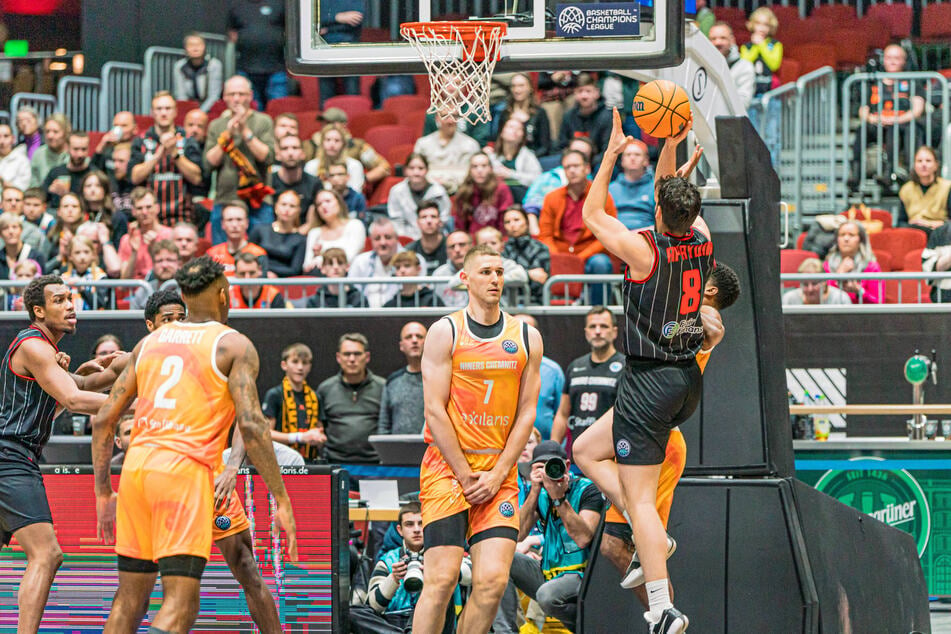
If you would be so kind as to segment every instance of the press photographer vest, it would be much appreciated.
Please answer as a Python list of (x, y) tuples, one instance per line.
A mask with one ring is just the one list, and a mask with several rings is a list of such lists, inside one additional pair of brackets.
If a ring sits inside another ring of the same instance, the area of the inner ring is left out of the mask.
[[(544, 547), (542, 551), (541, 569), (547, 581), (567, 573), (583, 574), (589, 558), (589, 548), (582, 548), (572, 539), (560, 518), (555, 514), (547, 491), (543, 488), (539, 495), (537, 506), (544, 537)], [(572, 479), (565, 501), (577, 512), (584, 492), (592, 482), (585, 477)]]

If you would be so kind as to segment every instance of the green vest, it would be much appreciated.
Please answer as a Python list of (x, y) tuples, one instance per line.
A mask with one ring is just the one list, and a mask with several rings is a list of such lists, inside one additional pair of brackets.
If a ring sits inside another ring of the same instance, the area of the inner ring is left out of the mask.
[[(547, 491), (543, 487), (538, 498), (537, 506), (540, 519), (539, 523), (544, 535), (544, 546), (542, 554), (541, 568), (547, 580), (569, 573), (582, 574), (587, 564), (589, 556), (589, 548), (582, 548), (577, 545), (568, 533), (561, 519), (555, 514)], [(572, 479), (566, 495), (566, 500), (577, 513), (584, 490), (593, 483), (588, 479), (581, 477)]]

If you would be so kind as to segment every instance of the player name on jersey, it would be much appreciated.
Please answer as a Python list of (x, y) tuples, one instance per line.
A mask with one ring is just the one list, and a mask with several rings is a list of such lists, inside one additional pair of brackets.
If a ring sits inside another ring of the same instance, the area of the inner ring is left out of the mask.
[(666, 249), (666, 257), (669, 262), (675, 262), (705, 256), (711, 256), (713, 253), (713, 242), (707, 242), (699, 245), (680, 245), (668, 246)]
[(484, 361), (462, 362), (459, 365), (459, 369), (463, 371), (472, 371), (498, 369), (505, 369), (518, 370), (518, 361), (513, 360), (507, 361), (500, 360), (498, 361)]
[(196, 330), (188, 331), (172, 329), (160, 329), (158, 332), (158, 341), (164, 343), (192, 345), (199, 343), (206, 331), (202, 330)]

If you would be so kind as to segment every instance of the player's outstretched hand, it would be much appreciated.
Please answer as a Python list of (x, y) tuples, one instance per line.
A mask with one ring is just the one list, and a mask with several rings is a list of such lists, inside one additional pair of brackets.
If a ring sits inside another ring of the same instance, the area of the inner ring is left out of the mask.
[(621, 118), (618, 110), (615, 106), (613, 109), (613, 123), (611, 135), (606, 152), (618, 157), (630, 143), (634, 141), (633, 137), (625, 135)]
[(97, 495), (96, 500), (97, 522), (97, 538), (101, 540), (106, 544), (113, 544), (115, 539), (116, 506), (117, 500), (117, 496), (114, 491), (106, 495)]
[(463, 491), (464, 496), (469, 503), (474, 505), (488, 502), (495, 496), (501, 485), (502, 480), (492, 471), (474, 472), (475, 480), (470, 483)]
[(699, 160), (703, 153), (703, 147), (697, 144), (692, 155), (688, 161), (677, 169), (676, 176), (681, 178), (688, 179), (690, 175), (695, 168)]
[(281, 527), (285, 531), (287, 542), (287, 558), (291, 561), (299, 561), (296, 531), (296, 523), (291, 505), (287, 504), (277, 506), (277, 525), (278, 531)]
[(215, 489), (215, 494), (214, 499), (216, 512), (220, 512), (226, 508), (229, 499), (236, 486), (236, 481), (237, 471), (232, 468), (226, 467), (215, 479), (214, 485)]
[(692, 128), (693, 122), (691, 118), (683, 127), (678, 133), (670, 137), (668, 141), (673, 143), (678, 144), (686, 139), (687, 135)]

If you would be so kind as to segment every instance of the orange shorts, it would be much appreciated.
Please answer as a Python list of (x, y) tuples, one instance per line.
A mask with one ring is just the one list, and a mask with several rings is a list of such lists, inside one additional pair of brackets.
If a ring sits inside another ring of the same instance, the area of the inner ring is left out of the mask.
[[(420, 480), (420, 500), (424, 527), (436, 521), (467, 511), (468, 517), (467, 539), (481, 532), (495, 528), (511, 528), (517, 531), (519, 527), (519, 515), (517, 473), (514, 467), (502, 484), (496, 495), (491, 501), (473, 506), (466, 501), (460, 484), (437, 448), (431, 445), (427, 450), (421, 463)], [(466, 454), (472, 471), (489, 471), (495, 464), (499, 455)]]
[[(674, 490), (685, 468), (686, 456), (686, 447), (683, 434), (677, 429), (670, 431), (664, 461), (661, 466), (656, 497), (656, 508), (664, 527), (668, 525), (669, 514), (672, 505)], [(605, 523), (627, 524), (628, 523), (612, 504), (605, 513)]]
[[(215, 510), (215, 519), (212, 534), (213, 541), (217, 542), (222, 539), (238, 534), (250, 528), (250, 523), (244, 509), (236, 489), (232, 493), (223, 512), (219, 513)], [(215, 477), (225, 469), (223, 463), (215, 473)], [(219, 523), (228, 527), (223, 529), (219, 527)], [(223, 520), (218, 518), (227, 518), (227, 521)]]
[(159, 448), (131, 447), (126, 455), (118, 493), (116, 553), (131, 558), (155, 561), (162, 558), (177, 555), (190, 555), (208, 559), (211, 551), (213, 519), (213, 472), (209, 467), (177, 452)]

